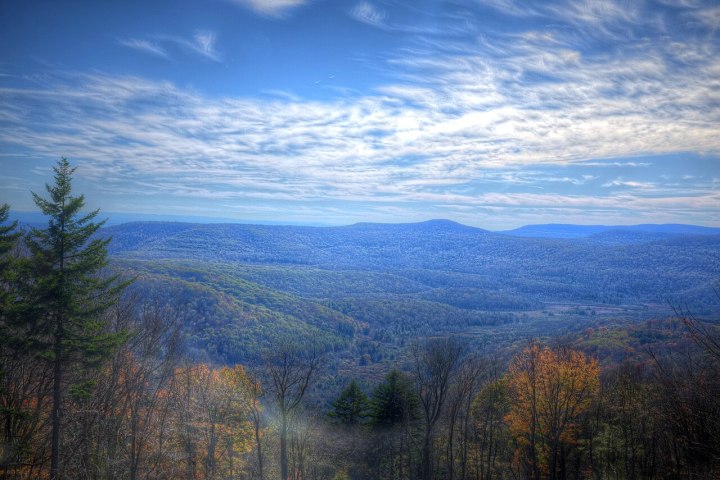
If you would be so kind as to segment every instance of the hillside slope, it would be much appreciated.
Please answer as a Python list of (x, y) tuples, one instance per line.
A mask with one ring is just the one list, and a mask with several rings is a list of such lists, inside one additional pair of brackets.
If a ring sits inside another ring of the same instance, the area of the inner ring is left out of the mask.
[(105, 228), (102, 233), (113, 237), (109, 252), (116, 266), (130, 272), (141, 272), (141, 285), (153, 285), (152, 291), (169, 299), (170, 293), (159, 294), (161, 284), (184, 294), (172, 294), (193, 304), (191, 292), (207, 299), (204, 325), (195, 325), (196, 335), (228, 358), (239, 358), (259, 350), (271, 337), (284, 336), (317, 340), (324, 349), (338, 350), (351, 346), (363, 338), (393, 344), (414, 336), (522, 322), (528, 325), (542, 319), (554, 322), (582, 314), (582, 320), (591, 322), (608, 315), (641, 318), (672, 315), (670, 304), (687, 306), (702, 315), (716, 315), (720, 310), (713, 288), (720, 277), (720, 235), (687, 235), (611, 229), (580, 238), (560, 239), (509, 236), (442, 220), (413, 224), (358, 224), (345, 227), (309, 227), (229, 224), (133, 223)]

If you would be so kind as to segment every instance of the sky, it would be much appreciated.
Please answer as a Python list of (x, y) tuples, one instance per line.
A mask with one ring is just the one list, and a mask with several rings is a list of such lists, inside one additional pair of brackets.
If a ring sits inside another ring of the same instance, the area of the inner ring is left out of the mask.
[(442, 218), (493, 230), (543, 223), (610, 224), (681, 223), (720, 227), (720, 3), (701, 0), (549, 0), (541, 2), (512, 0), (234, 0), (72, 1), (3, 0), (0, 4), (0, 201), (21, 212), (35, 209), (30, 192), (44, 193), (44, 184), (52, 180), (52, 167), (62, 155), (75, 165), (74, 192), (84, 194), (88, 207), (110, 212), (217, 217), (254, 221), (336, 225), (360, 222), (410, 222)]

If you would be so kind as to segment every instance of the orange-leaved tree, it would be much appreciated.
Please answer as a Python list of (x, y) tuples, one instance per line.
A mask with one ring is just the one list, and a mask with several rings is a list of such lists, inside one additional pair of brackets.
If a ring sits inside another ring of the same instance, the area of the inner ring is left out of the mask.
[(556, 479), (562, 477), (566, 470), (566, 461), (569, 452), (578, 440), (579, 421), (599, 391), (599, 367), (596, 360), (587, 358), (583, 353), (567, 347), (551, 349), (532, 341), (512, 362), (508, 371), (508, 385), (512, 399), (510, 411), (506, 417), (510, 430), (518, 445), (515, 458), (527, 477), (537, 480), (543, 478)]

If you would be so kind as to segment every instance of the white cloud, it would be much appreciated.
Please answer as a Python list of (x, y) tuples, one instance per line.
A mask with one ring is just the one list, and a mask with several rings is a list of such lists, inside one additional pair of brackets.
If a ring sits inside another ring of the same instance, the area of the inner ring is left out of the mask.
[(286, 15), (291, 11), (309, 2), (306, 0), (229, 0), (232, 2), (250, 9), (259, 15), (271, 17), (282, 17)]
[(197, 54), (214, 61), (220, 61), (221, 57), (215, 49), (216, 37), (215, 33), (211, 31), (200, 30), (195, 32), (191, 39), (173, 35), (158, 34), (149, 36), (148, 39), (118, 39), (118, 43), (126, 47), (134, 49), (144, 53), (165, 58), (170, 58), (168, 51), (168, 47), (175, 46), (192, 53)]
[(617, 178), (609, 182), (604, 183), (602, 186), (606, 188), (613, 187), (628, 187), (638, 189), (656, 189), (657, 185), (653, 183), (647, 182), (641, 182), (635, 181), (625, 180), (621, 178)]
[(578, 164), (591, 167), (648, 167), (652, 165), (651, 163), (647, 162), (625, 161), (621, 162), (617, 161), (586, 161), (584, 162), (578, 162)]
[(692, 17), (697, 21), (701, 23), (711, 30), (714, 34), (720, 27), (720, 6), (713, 6), (711, 7), (703, 8), (693, 12)]
[(157, 35), (153, 36), (160, 41), (176, 45), (189, 52), (197, 54), (214, 61), (220, 61), (221, 57), (215, 49), (216, 36), (214, 32), (203, 30), (198, 30), (193, 35), (192, 39), (188, 39), (183, 37), (172, 35)]
[(145, 53), (164, 58), (169, 58), (166, 50), (159, 45), (148, 40), (140, 39), (118, 39), (118, 43), (122, 45)]
[[(563, 209), (625, 210), (679, 212), (697, 208), (718, 218), (716, 184), (689, 192), (677, 189), (654, 177), (645, 156), (689, 152), (720, 155), (720, 95), (720, 62), (716, 44), (702, 36), (679, 36), (671, 41), (620, 45), (612, 54), (579, 49), (574, 35), (587, 28), (613, 36), (618, 26), (631, 28), (638, 19), (637, 11), (621, 11), (618, 1), (584, 1), (569, 7), (562, 20), (577, 26), (576, 30), (558, 29), (551, 32), (497, 33), (474, 42), (424, 42), (395, 52), (387, 67), (396, 80), (365, 93), (328, 101), (312, 101), (284, 91), (268, 91), (256, 98), (211, 97), (164, 82), (99, 74), (44, 81), (27, 88), (2, 88), (0, 143), (18, 151), (54, 157), (60, 154), (83, 161), (83, 175), (113, 183), (146, 184), (137, 191), (219, 200), (362, 202), (366, 204), (401, 203), (406, 214), (413, 204), (431, 204), (438, 208), (471, 207), (475, 213), (487, 207)], [(157, 55), (176, 47), (219, 61), (214, 32), (197, 31), (192, 38), (154, 35), (145, 40), (120, 40), (123, 45)], [(375, 26), (386, 26), (386, 14), (368, 2), (358, 3), (350, 13), (357, 19)], [(575, 196), (557, 193), (596, 182), (624, 196)], [(277, 16), (304, 2), (264, 2), (265, 15)], [(486, 192), (478, 195), (477, 183), (495, 188), (536, 189), (533, 193)], [(614, 172), (601, 180), (596, 171), (620, 167), (637, 168), (632, 174)], [(527, 15), (546, 15), (551, 7), (536, 5)], [(492, 0), (497, 8), (515, 8), (510, 0)], [(559, 170), (570, 164), (587, 170), (566, 173)], [(553, 173), (533, 171), (553, 165), (559, 168)], [(551, 193), (537, 194), (539, 185)]]
[(193, 49), (200, 54), (208, 58), (215, 60), (219, 58), (214, 48), (216, 39), (214, 32), (204, 31), (199, 31), (194, 34), (193, 38), (194, 42), (190, 44)]
[(574, 26), (585, 37), (623, 38), (630, 32), (633, 25), (655, 23), (659, 22), (651, 10), (642, 10), (643, 2), (631, 2), (615, 0), (575, 0), (561, 1), (523, 2), (515, 0), (479, 0), (480, 4), (490, 7), (503, 14), (521, 17), (539, 17), (555, 23), (563, 23)]
[(387, 14), (368, 2), (364, 1), (355, 5), (349, 12), (352, 17), (361, 22), (377, 27), (386, 27), (384, 22)]

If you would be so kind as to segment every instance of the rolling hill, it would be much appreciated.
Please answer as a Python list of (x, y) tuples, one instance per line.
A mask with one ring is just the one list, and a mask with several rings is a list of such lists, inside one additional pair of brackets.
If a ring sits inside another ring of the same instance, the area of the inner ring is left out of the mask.
[[(574, 229), (586, 233), (570, 238), (543, 238), (491, 232), (443, 220), (411, 224), (359, 224), (342, 227), (310, 227), (263, 225), (138, 222), (106, 227), (101, 234), (114, 238), (109, 248), (115, 267), (138, 276), (137, 288), (169, 302), (182, 302), (192, 314), (188, 323), (196, 346), (224, 359), (239, 360), (254, 357), (280, 337), (316, 343), (324, 350), (348, 351), (350, 356), (381, 351), (417, 336), (446, 332), (492, 332), (504, 326), (523, 325), (522, 332), (535, 335), (599, 322), (671, 316), (671, 305), (684, 305), (701, 315), (718, 315), (720, 304), (713, 290), (720, 275), (720, 238), (715, 229), (671, 226), (593, 229)], [(561, 230), (574, 231), (565, 225)]]

